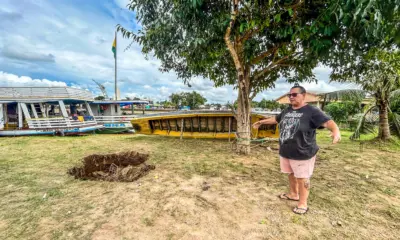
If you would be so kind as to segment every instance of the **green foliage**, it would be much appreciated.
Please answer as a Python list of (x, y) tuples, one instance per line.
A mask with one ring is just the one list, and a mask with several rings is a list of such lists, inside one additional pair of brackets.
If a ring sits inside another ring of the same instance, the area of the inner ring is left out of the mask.
[[(397, 49), (385, 50), (373, 48), (359, 58), (357, 62), (353, 62), (333, 71), (331, 75), (332, 80), (340, 82), (353, 82), (361, 87), (365, 94), (368, 94), (374, 98), (373, 106), (379, 109), (380, 113), (380, 117), (379, 132), (389, 132), (387, 121), (388, 115), (388, 108), (390, 112), (391, 102), (394, 106), (398, 105), (400, 93), (398, 89), (400, 88), (400, 51)], [(334, 94), (343, 96), (348, 95), (356, 95), (348, 90), (344, 90), (341, 94), (337, 92)], [(383, 140), (387, 140), (390, 136), (380, 134), (380, 138)], [(324, 95), (326, 96), (333, 95), (332, 93)], [(364, 121), (362, 118), (360, 124)], [(384, 126), (387, 131), (384, 131)], [(360, 136), (357, 133), (356, 136)]]
[(176, 107), (176, 105), (169, 101), (165, 100), (166, 101), (161, 101), (159, 104), (166, 108)]
[(398, 114), (395, 112), (390, 112), (389, 115), (389, 120), (391, 133), (400, 137), (400, 114)]
[(187, 92), (175, 93), (170, 96), (171, 105), (172, 105), (178, 108), (178, 107), (183, 106), (188, 106), (192, 109), (196, 109), (201, 105), (205, 104), (207, 100), (200, 94), (195, 91), (191, 92)]
[(359, 103), (355, 102), (332, 102), (327, 105), (324, 109), (333, 119), (336, 122), (340, 123), (344, 123), (348, 121), (349, 117), (355, 114), (360, 112), (361, 108)]
[(335, 6), (334, 14), (341, 30), (341, 37), (335, 40), (335, 48), (332, 48), (328, 57), (324, 59), (325, 63), (329, 63), (335, 73), (342, 72), (342, 67), (357, 66), (359, 61), (372, 49), (379, 49), (385, 51), (398, 48), (400, 44), (400, 13), (399, 8), (400, 4), (400, 0), (386, 0), (382, 1), (370, 0), (339, 0)]
[(93, 99), (95, 100), (105, 100), (105, 97), (103, 96), (98, 96)]
[(390, 108), (393, 113), (395, 113), (400, 114), (400, 88), (392, 92), (391, 93), (389, 100), (390, 102)]
[(257, 107), (265, 109), (273, 110), (279, 108), (280, 108), (280, 104), (278, 102), (271, 100), (262, 99), (259, 103)]
[[(340, 30), (334, 22), (335, 18), (331, 13), (334, 9), (332, 4), (338, 1), (239, 1), (237, 8), (229, 1), (193, 0), (176, 1), (172, 0), (132, 0), (128, 7), (136, 13), (136, 17), (143, 28), (135, 33), (128, 30), (119, 25), (118, 30), (122, 32), (123, 36), (141, 44), (143, 53), (148, 54), (153, 54), (162, 62), (161, 71), (167, 71), (174, 70), (186, 83), (194, 76), (202, 76), (213, 80), (216, 86), (221, 86), (226, 84), (237, 85), (238, 69), (224, 39), (227, 29), (231, 26), (231, 33), (228, 37), (231, 42), (235, 42), (239, 53), (239, 61), (242, 66), (241, 71), (245, 71), (251, 82), (251, 90), (256, 93), (273, 86), (277, 79), (283, 77), (291, 82), (300, 81), (316, 81), (312, 70), (318, 62), (319, 55), (325, 54), (332, 45), (334, 36), (338, 36)], [(237, 9), (237, 13), (233, 18), (234, 9)]]
[[(279, 104), (278, 102), (271, 100), (262, 99), (260, 102), (254, 101), (253, 100), (251, 104), (252, 108), (259, 108), (271, 110), (279, 109), (283, 109), (287, 108), (287, 106), (283, 104)], [(234, 108), (237, 109), (238, 104), (236, 99), (233, 105)], [(227, 105), (231, 105), (229, 102)]]

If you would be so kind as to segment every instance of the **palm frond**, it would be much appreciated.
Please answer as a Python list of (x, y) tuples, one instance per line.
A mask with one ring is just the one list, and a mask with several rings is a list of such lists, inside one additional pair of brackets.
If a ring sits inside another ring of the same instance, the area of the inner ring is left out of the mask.
[(367, 96), (368, 92), (364, 90), (356, 89), (345, 89), (347, 90), (342, 90), (325, 93), (319, 94), (319, 96), (323, 99), (323, 103), (322, 106), (326, 106), (329, 102), (341, 100), (339, 101), (348, 101), (359, 102), (361, 103), (363, 99)]
[(366, 97), (367, 93), (366, 91), (357, 89), (345, 89), (347, 90), (342, 90), (325, 93), (321, 94), (328, 102), (331, 101), (335, 101), (339, 100), (346, 101), (353, 101), (357, 100), (361, 101), (362, 100)]
[(389, 119), (390, 129), (392, 134), (397, 136), (400, 137), (400, 115), (391, 111), (390, 107), (389, 110)]
[(367, 120), (367, 116), (376, 106), (373, 104), (370, 105), (369, 105), (364, 109), (366, 109), (362, 115), (358, 120), (358, 123), (356, 128), (354, 132), (350, 137), (351, 140), (359, 139), (362, 133), (374, 133), (375, 131), (375, 126), (374, 121), (369, 121)]
[(389, 101), (391, 106), (396, 106), (400, 105), (400, 89), (398, 89), (396, 90), (391, 92), (389, 97)]

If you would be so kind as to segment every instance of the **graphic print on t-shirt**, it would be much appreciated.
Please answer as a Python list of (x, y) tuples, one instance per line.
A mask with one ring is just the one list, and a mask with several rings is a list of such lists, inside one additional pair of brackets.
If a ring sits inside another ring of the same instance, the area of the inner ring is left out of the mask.
[(289, 139), (293, 139), (293, 138), (295, 134), (298, 130), (300, 126), (300, 119), (303, 115), (303, 113), (291, 112), (290, 112), (286, 114), (285, 113), (284, 117), (280, 123), (280, 142), (283, 143), (287, 140)]

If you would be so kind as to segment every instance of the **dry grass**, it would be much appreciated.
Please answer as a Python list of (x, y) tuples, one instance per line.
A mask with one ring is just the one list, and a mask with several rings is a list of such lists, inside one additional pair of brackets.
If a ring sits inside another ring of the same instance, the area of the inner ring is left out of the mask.
[[(325, 132), (320, 132), (319, 139), (321, 149), (312, 183), (309, 214), (301, 217), (290, 212), (295, 203), (279, 200), (276, 196), (286, 190), (286, 177), (279, 172), (279, 164), (276, 151), (268, 151), (266, 146), (254, 148), (250, 157), (238, 156), (230, 152), (230, 145), (225, 141), (199, 140), (185, 140), (148, 136), (116, 135), (100, 135), (81, 137), (34, 137), (2, 138), (0, 142), (0, 239), (295, 239), (397, 239), (400, 234), (400, 189), (399, 182), (400, 163), (398, 142), (388, 145), (375, 143), (361, 144), (344, 139), (340, 145), (331, 146)], [(85, 156), (96, 153), (108, 153), (132, 150), (151, 154), (148, 162), (156, 165), (156, 169), (146, 176), (132, 183), (101, 182), (76, 180), (66, 174), (67, 169), (75, 165)]]

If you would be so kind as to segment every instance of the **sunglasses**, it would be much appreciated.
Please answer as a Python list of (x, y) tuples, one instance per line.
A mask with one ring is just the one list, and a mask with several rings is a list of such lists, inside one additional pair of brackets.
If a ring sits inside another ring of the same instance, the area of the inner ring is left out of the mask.
[(302, 93), (290, 93), (288, 94), (287, 95), (288, 98), (292, 97), (296, 97), (300, 94)]

